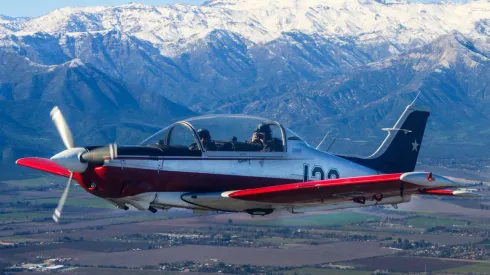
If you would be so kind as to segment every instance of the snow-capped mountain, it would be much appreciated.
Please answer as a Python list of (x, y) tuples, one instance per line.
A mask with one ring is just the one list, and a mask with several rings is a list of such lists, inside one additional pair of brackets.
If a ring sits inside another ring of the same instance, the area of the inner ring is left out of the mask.
[[(172, 120), (197, 113), (223, 112), (255, 114), (283, 121), (311, 140), (319, 139), (328, 129), (341, 136), (368, 137), (377, 141), (384, 133), (375, 129), (390, 126), (403, 108), (421, 90), (420, 103), (430, 106), (434, 114), (432, 128), (438, 133), (426, 140), (443, 148), (448, 142), (469, 145), (477, 153), (490, 153), (490, 148), (478, 141), (490, 137), (488, 125), (490, 85), (490, 1), (475, 1), (460, 3), (426, 4), (392, 0), (211, 0), (200, 6), (180, 4), (156, 7), (134, 3), (113, 7), (62, 8), (36, 18), (0, 18), (0, 121), (5, 126), (0, 131), (0, 150), (10, 150), (13, 146), (24, 149), (12, 155), (19, 156), (30, 150), (29, 135), (45, 136), (44, 124), (49, 108), (56, 104), (66, 111), (68, 117), (85, 117), (85, 121), (72, 121), (81, 142), (137, 142), (145, 135)], [(474, 125), (461, 128), (457, 136), (453, 138), (454, 125)], [(48, 144), (58, 139), (56, 132), (49, 132)], [(33, 111), (30, 116), (21, 112), (26, 107)], [(49, 152), (47, 145), (36, 152)], [(144, 121), (144, 126), (137, 126), (137, 121)]]
[(490, 3), (486, 0), (463, 3), (431, 4), (414, 3), (410, 4), (400, 1), (346, 0), (212, 0), (200, 6), (178, 4), (158, 7), (133, 3), (116, 7), (89, 7), (77, 8), (69, 7), (56, 10), (46, 15), (28, 20), (14, 23), (4, 22), (0, 24), (20, 34), (31, 34), (37, 32), (46, 32), (52, 34), (71, 34), (75, 36), (87, 32), (120, 31), (156, 45), (166, 55), (175, 55), (186, 51), (192, 43), (207, 36), (215, 30), (224, 30), (234, 33), (250, 43), (266, 43), (278, 39), (286, 32), (298, 32), (332, 38), (352, 38), (362, 45), (371, 45), (388, 44), (390, 52), (397, 53), (409, 46), (420, 45), (430, 42), (440, 36), (456, 30), (471, 38), (479, 38), (487, 36), (488, 19), (490, 15)]
[(13, 30), (17, 29), (19, 24), (20, 24), (29, 18), (19, 17), (11, 17), (0, 14), (0, 37), (13, 33)]
[[(342, 74), (315, 81), (300, 81), (284, 87), (260, 87), (259, 90), (269, 88), (269, 92), (260, 94), (248, 89), (240, 95), (222, 99), (217, 105), (220, 112), (242, 112), (253, 113), (294, 124), (302, 124), (301, 116), (316, 121), (315, 128), (321, 121), (348, 117), (370, 121), (365, 127), (373, 127), (381, 117), (366, 119), (367, 115), (381, 115), (376, 111), (397, 105), (392, 111), (396, 113), (420, 91), (420, 99), (424, 104), (439, 112), (432, 115), (441, 117), (437, 124), (446, 123), (445, 127), (450, 127), (451, 123), (459, 118), (477, 121), (490, 115), (490, 89), (490, 45), (485, 43), (474, 43), (457, 32), (443, 36), (424, 46), (412, 49), (402, 54), (362, 65)], [(465, 112), (452, 112), (463, 108)]]
[(0, 24), (4, 24), (9, 22), (13, 20), (14, 19), (8, 16), (2, 15), (0, 13)]
[(8, 29), (3, 26), (4, 25), (8, 24), (12, 19), (11, 17), (5, 16), (0, 14), (0, 37), (1, 37), (9, 33), (10, 33)]

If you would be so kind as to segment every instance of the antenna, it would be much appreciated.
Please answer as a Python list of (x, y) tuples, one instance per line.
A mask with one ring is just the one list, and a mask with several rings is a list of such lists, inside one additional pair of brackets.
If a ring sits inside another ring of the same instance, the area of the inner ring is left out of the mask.
[(329, 146), (325, 152), (328, 152), (333, 145), (336, 141), (337, 139), (342, 140), (353, 142), (360, 142), (364, 143), (365, 142), (369, 142), (365, 140), (354, 140), (348, 137), (334, 137), (332, 141)]
[(410, 104), (409, 106), (413, 106), (416, 101), (421, 93), (421, 91), (419, 91), (414, 99)]
[(330, 132), (329, 130), (326, 135), (325, 135), (321, 141), (317, 146), (318, 147), (314, 148), (318, 150), (323, 143), (329, 134)]
[(331, 143), (330, 145), (325, 152), (328, 152), (335, 142), (337, 138), (336, 136)]

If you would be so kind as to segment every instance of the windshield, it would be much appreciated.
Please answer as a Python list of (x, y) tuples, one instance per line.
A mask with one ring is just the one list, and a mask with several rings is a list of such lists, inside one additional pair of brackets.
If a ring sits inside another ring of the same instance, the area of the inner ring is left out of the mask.
[[(150, 145), (189, 147), (192, 150), (196, 150), (201, 146), (203, 151), (249, 151), (272, 152), (281, 152), (285, 151), (285, 138), (291, 140), (301, 140), (293, 131), (284, 128), (279, 123), (264, 118), (238, 115), (211, 115), (192, 118), (176, 123), (160, 131), (149, 138), (141, 144)], [(196, 140), (201, 141), (200, 146)]]

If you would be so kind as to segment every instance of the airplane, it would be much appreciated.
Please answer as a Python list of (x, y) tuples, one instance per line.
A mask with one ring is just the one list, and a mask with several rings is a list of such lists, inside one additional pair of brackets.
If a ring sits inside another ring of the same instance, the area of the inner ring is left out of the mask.
[[(277, 211), (296, 213), (306, 210), (329, 210), (380, 205), (391, 205), (396, 208), (398, 204), (410, 202), (412, 195), (424, 195), (469, 197), (477, 195), (471, 190), (455, 189), (459, 185), (447, 178), (428, 172), (414, 172), (426, 125), (430, 114), (428, 110), (414, 106), (414, 100), (405, 110), (392, 128), (385, 128), (387, 136), (376, 151), (368, 157), (343, 156), (327, 153), (311, 147), (295, 133), (278, 122), (262, 118), (242, 115), (209, 115), (191, 118), (176, 122), (156, 133), (138, 145), (123, 146), (119, 145), (76, 147), (70, 130), (59, 108), (55, 107), (51, 112), (52, 119), (67, 149), (49, 158), (28, 157), (17, 160), (16, 164), (69, 178), (68, 182), (52, 218), (58, 223), (73, 179), (90, 194), (106, 199), (118, 208), (128, 210), (131, 206), (139, 210), (148, 210), (155, 213), (158, 209), (183, 208), (196, 211), (243, 212), (252, 215), (267, 215)], [(256, 150), (248, 140), (258, 125), (266, 125), (278, 146), (273, 150)], [(207, 151), (201, 140), (197, 129), (207, 129), (215, 146)]]

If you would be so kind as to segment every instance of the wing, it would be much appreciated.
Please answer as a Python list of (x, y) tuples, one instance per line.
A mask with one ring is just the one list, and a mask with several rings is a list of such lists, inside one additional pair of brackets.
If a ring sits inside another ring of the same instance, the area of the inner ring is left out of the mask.
[[(218, 210), (237, 211), (246, 211), (250, 209), (282, 208), (301, 207), (319, 205), (337, 205), (344, 202), (365, 204), (366, 200), (373, 201), (373, 205), (381, 201), (385, 203), (399, 203), (407, 201), (404, 197), (416, 193), (430, 194), (429, 190), (441, 190), (440, 188), (455, 187), (455, 183), (444, 177), (423, 172), (402, 173), (377, 175), (357, 177), (304, 182), (266, 187), (217, 193), (194, 193), (182, 195), (182, 199), (193, 204)], [(396, 200), (390, 199), (396, 197)]]
[(70, 171), (60, 166), (56, 163), (53, 161), (49, 159), (33, 157), (28, 157), (30, 158), (23, 158), (16, 161), (16, 164), (19, 165), (27, 167), (57, 175), (65, 177), (69, 177), (70, 175)]
[(387, 197), (393, 195), (404, 194), (411, 194), (423, 190), (438, 188), (454, 187), (455, 183), (446, 178), (428, 173), (413, 172), (411, 173), (402, 173), (335, 179), (307, 182), (244, 190), (232, 192), (227, 195), (232, 198), (244, 200), (274, 203), (303, 203), (311, 201), (326, 200), (334, 200), (341, 197), (351, 199), (357, 196), (363, 196), (367, 198), (378, 194), (382, 194)]

